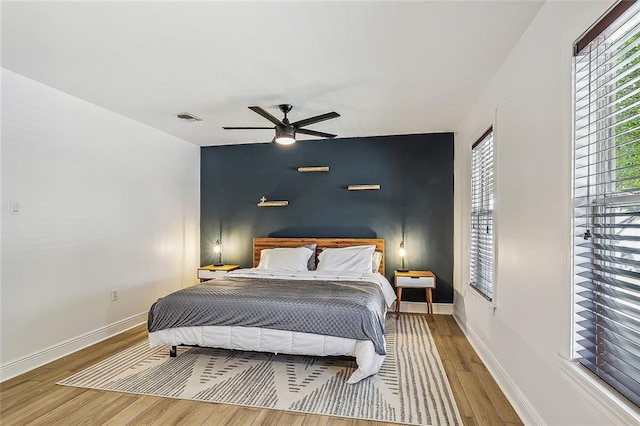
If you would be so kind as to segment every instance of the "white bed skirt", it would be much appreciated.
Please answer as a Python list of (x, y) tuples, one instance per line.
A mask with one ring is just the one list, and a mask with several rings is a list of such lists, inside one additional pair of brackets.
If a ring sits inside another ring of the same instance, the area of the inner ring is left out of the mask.
[(183, 327), (167, 329), (149, 333), (150, 347), (165, 345), (175, 346), (184, 345), (195, 345), (203, 347), (213, 347), (240, 350), (315, 356), (355, 356), (358, 367), (346, 383), (353, 384), (378, 372), (386, 356), (375, 353), (373, 342), (366, 340), (358, 340), (324, 335), (249, 327), (217, 326), (197, 326), (195, 327)]

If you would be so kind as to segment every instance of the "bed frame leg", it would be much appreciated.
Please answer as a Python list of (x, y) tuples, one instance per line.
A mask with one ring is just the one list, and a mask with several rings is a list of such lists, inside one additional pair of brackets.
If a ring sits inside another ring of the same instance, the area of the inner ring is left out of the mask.
[(170, 349), (170, 357), (176, 357), (177, 355), (177, 347), (175, 346), (171, 346)]

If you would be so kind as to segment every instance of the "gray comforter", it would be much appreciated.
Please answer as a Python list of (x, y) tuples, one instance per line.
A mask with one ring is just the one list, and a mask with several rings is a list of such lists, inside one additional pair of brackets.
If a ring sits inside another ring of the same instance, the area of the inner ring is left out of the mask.
[(384, 317), (385, 303), (379, 284), (364, 282), (340, 281), (307, 281), (230, 277), (212, 280), (180, 290), (160, 299), (152, 305), (148, 317), (148, 331), (152, 332), (169, 328), (199, 326), (249, 326), (335, 336), (360, 340), (371, 340), (377, 353), (385, 356), (384, 339)]

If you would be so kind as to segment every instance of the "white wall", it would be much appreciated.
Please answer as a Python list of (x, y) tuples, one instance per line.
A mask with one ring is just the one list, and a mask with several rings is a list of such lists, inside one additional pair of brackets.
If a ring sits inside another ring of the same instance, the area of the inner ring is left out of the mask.
[[(563, 424), (619, 424), (621, 418), (611, 417), (573, 386), (562, 366), (570, 356), (571, 332), (571, 101), (571, 65), (572, 43), (613, 4), (608, 1), (580, 2), (547, 1), (481, 97), (473, 106), (456, 133), (455, 186), (455, 238), (456, 261), (454, 277), (455, 295), (454, 314), (526, 423)], [(496, 155), (496, 256), (495, 310), (468, 287), (468, 222), (470, 179), (469, 175), (471, 146), (493, 121), (495, 125)]]
[[(9, 71), (2, 70), (2, 170), (1, 369), (2, 379), (8, 378), (144, 321), (151, 303), (161, 295), (195, 282), (195, 272), (199, 264), (199, 185), (200, 151), (198, 147)], [(10, 199), (19, 202), (20, 214), (10, 215)], [(116, 287), (119, 291), (119, 301), (110, 301), (110, 291)]]

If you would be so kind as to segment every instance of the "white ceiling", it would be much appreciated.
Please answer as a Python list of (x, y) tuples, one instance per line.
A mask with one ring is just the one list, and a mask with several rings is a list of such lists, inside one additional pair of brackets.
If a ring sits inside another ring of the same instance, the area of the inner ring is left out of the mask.
[[(331, 111), (341, 113), (341, 117), (308, 127), (346, 137), (453, 131), (470, 104), (478, 97), (544, 2), (540, 1), (475, 1), (373, 2), (63, 2), (2, 2), (2, 67), (45, 84), (198, 145), (203, 146), (271, 141), (272, 130), (222, 130), (221, 126), (270, 126), (269, 122), (246, 107), (260, 105), (281, 119), (277, 104), (290, 102), (295, 107), (288, 117), (294, 121)], [(172, 115), (184, 111), (202, 118), (202, 122), (183, 122)]]

